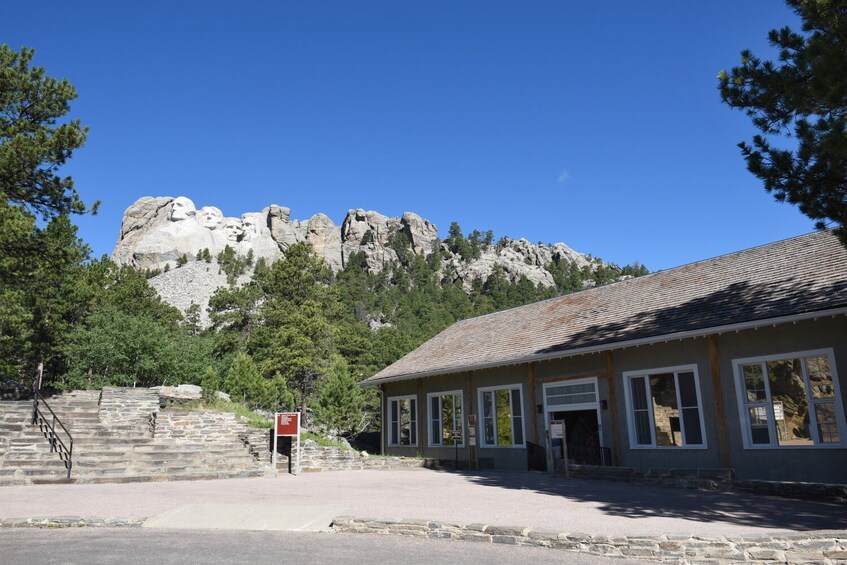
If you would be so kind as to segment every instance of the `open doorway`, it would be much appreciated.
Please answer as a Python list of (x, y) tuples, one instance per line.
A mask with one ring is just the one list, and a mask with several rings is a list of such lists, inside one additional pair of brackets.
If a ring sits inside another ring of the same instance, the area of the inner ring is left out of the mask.
[(567, 445), (568, 458), (577, 464), (602, 465), (600, 453), (601, 449), (599, 429), (598, 414), (596, 409), (581, 410), (554, 411), (549, 413), (549, 420), (558, 420), (564, 422), (564, 441)]
[[(556, 469), (556, 460), (564, 457), (565, 447), (567, 451), (567, 457), (572, 463), (590, 465), (611, 465), (610, 450), (603, 446), (599, 394), (598, 378), (593, 377), (548, 383), (544, 384), (545, 418), (548, 429), (551, 421), (561, 422), (564, 436), (561, 440), (551, 435), (552, 463)], [(556, 426), (557, 437), (561, 428)]]

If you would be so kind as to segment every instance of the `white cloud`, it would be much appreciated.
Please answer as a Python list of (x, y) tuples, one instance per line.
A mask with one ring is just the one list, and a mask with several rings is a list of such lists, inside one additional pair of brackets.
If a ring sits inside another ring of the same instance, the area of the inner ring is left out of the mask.
[(558, 183), (562, 184), (566, 182), (571, 178), (569, 172), (565, 169), (563, 169), (559, 175), (557, 179)]

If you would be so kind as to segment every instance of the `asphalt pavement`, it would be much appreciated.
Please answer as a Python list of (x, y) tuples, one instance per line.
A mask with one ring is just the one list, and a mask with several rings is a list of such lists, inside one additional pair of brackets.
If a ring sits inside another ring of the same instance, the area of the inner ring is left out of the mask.
[(227, 530), (328, 531), (333, 517), (342, 515), (380, 519), (420, 519), (464, 524), (479, 523), (507, 526), (517, 526), (600, 535), (658, 535), (670, 533), (716, 536), (847, 528), (847, 514), (841, 504), (797, 500), (732, 493), (709, 492), (565, 478), (538, 473), (458, 472), (418, 469), (333, 472), (248, 479), (88, 485), (80, 484), (0, 487), (0, 518), (69, 517), (143, 520), (146, 528)]

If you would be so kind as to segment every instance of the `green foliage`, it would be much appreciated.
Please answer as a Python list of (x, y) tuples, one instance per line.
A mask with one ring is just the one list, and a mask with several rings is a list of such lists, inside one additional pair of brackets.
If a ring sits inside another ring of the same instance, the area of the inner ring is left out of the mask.
[(217, 398), (209, 400), (205, 399), (201, 401), (197, 401), (180, 405), (182, 409), (204, 412), (209, 411), (217, 412), (232, 413), (252, 427), (262, 429), (273, 428), (273, 422), (264, 416), (255, 412), (243, 404), (236, 402), (230, 402)]
[(78, 194), (70, 177), (59, 178), (57, 171), (72, 155), (74, 151), (84, 145), (88, 129), (82, 126), (79, 120), (62, 121), (70, 109), (69, 103), (77, 97), (76, 89), (65, 79), (60, 80), (47, 76), (44, 67), (30, 67), (35, 50), (23, 47), (18, 53), (3, 43), (0, 47), (0, 201), (23, 207), (46, 218), (74, 213), (85, 213), (86, 209)]
[[(788, 4), (802, 19), (802, 34), (785, 27), (768, 32), (769, 43), (779, 50), (779, 62), (763, 61), (747, 50), (741, 52), (741, 65), (719, 75), (719, 90), (723, 102), (746, 113), (761, 133), (753, 137), (752, 145), (745, 142), (739, 144), (749, 171), (762, 180), (767, 191), (773, 193), (777, 201), (795, 204), (822, 229), (832, 222), (839, 225), (838, 233), (843, 244), (847, 245), (847, 93), (847, 3), (843, 0), (786, 0)], [(787, 148), (774, 145), (774, 139), (792, 138)]]
[(183, 266), (188, 263), (188, 258), (186, 254), (184, 254), (178, 258), (176, 262), (176, 267), (179, 268)]
[(301, 441), (311, 440), (321, 447), (333, 447), (345, 450), (350, 450), (351, 448), (347, 445), (338, 441), (328, 438), (324, 436), (309, 432), (305, 432), (301, 434)]
[(238, 352), (223, 379), (223, 390), (233, 399), (255, 409), (265, 403), (267, 391), (263, 378), (252, 358), (244, 352)]
[(316, 421), (328, 429), (347, 434), (355, 434), (365, 429), (369, 423), (369, 419), (365, 411), (366, 401), (364, 392), (350, 372), (348, 364), (342, 357), (335, 355), (332, 360), (332, 365), (327, 375), (319, 383), (317, 391), (317, 401), (314, 406)]
[[(227, 275), (227, 281), (230, 286), (234, 286), (239, 276), (245, 273), (248, 266), (248, 258), (238, 255), (234, 249), (227, 244), (223, 251), (218, 254), (217, 260), (221, 270)], [(249, 261), (252, 262), (252, 254)]]

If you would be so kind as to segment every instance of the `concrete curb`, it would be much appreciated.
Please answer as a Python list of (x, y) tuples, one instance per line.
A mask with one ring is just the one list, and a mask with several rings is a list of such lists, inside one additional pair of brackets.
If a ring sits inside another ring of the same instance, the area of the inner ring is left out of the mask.
[[(408, 536), (449, 540), (543, 547), (610, 557), (698, 565), (716, 565), (741, 562), (774, 564), (783, 563), (811, 563), (829, 565), (847, 565), (847, 531), (841, 530), (711, 537), (682, 534), (619, 536), (594, 535), (577, 532), (565, 532), (517, 526), (507, 526), (478, 523), (455, 523), (416, 519), (367, 518), (348, 516), (337, 516), (330, 526), (334, 532)], [(81, 517), (77, 516), (53, 516), (55, 517), (0, 518), (0, 528), (141, 528), (147, 519)]]
[(659, 536), (604, 536), (573, 532), (562, 532), (514, 526), (451, 523), (413, 519), (379, 519), (339, 516), (333, 522), (332, 527), (337, 532), (383, 534), (544, 547), (605, 556), (673, 563), (714, 564), (734, 562), (847, 564), (847, 531), (813, 531), (800, 533), (743, 535), (734, 537), (708, 537), (685, 534), (667, 534)]
[(116, 518), (86, 518), (78, 516), (59, 516), (55, 517), (6, 518), (0, 518), (0, 528), (79, 528), (84, 527), (107, 528), (121, 528), (125, 527), (134, 528), (141, 527), (145, 520), (143, 519), (133, 519), (120, 517)]

